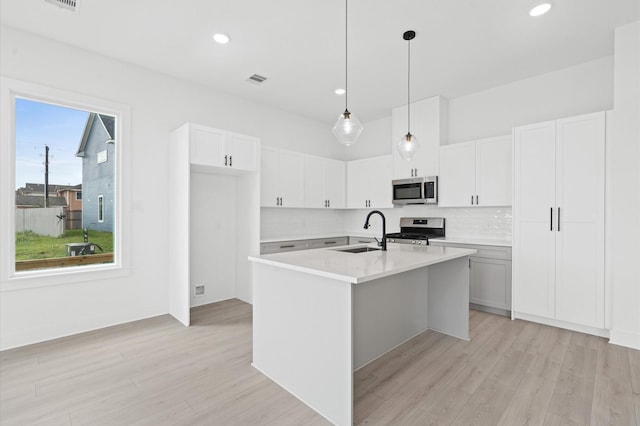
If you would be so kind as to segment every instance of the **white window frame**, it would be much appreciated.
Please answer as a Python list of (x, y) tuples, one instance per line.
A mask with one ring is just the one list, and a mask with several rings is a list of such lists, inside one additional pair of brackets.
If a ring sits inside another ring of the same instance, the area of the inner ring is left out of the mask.
[(82, 194), (82, 191), (75, 191), (75, 199), (76, 201), (80, 200), (80, 201), (82, 200), (82, 196), (78, 197), (78, 194)]
[(105, 210), (104, 205), (104, 196), (102, 195), (98, 195), (98, 220), (99, 224), (104, 222), (104, 214)]
[[(0, 129), (0, 223), (8, 225), (0, 228), (0, 292), (22, 290), (31, 288), (65, 284), (126, 276), (130, 274), (130, 247), (131, 235), (130, 218), (123, 213), (130, 212), (130, 158), (131, 110), (130, 106), (82, 94), (0, 76), (0, 120), (3, 124)], [(113, 263), (15, 272), (15, 108), (16, 98), (21, 98), (114, 116), (117, 122), (115, 140), (118, 145), (115, 151), (115, 172), (114, 181), (115, 197), (113, 201), (114, 228), (114, 259)]]

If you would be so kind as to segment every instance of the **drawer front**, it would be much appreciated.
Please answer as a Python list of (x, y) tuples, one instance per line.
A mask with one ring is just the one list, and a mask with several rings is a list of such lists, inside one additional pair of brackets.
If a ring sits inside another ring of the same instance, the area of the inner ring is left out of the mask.
[(512, 260), (512, 251), (511, 247), (467, 244), (442, 242), (435, 240), (431, 240), (429, 245), (475, 249), (477, 253), (471, 256), (473, 257), (508, 260)]
[(348, 237), (348, 244), (353, 245), (351, 244), (371, 243), (376, 242), (375, 238), (371, 237), (355, 237), (352, 236)]
[(300, 250), (308, 249), (308, 242), (305, 240), (296, 240), (294, 241), (283, 241), (267, 243), (260, 243), (260, 254), (268, 254)]
[(316, 239), (308, 240), (308, 248), (310, 249), (330, 247), (339, 246), (343, 246), (348, 244), (348, 237), (344, 236), (346, 237), (328, 238)]

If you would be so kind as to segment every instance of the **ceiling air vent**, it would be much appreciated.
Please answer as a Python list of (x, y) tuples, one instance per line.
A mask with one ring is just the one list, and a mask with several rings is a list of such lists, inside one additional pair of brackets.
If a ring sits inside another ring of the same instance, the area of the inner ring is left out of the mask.
[(55, 5), (63, 9), (71, 11), (76, 12), (78, 11), (79, 1), (80, 0), (45, 0), (47, 3)]
[(247, 81), (248, 81), (255, 84), (260, 84), (264, 82), (267, 78), (263, 76), (256, 74), (254, 74), (248, 78)]

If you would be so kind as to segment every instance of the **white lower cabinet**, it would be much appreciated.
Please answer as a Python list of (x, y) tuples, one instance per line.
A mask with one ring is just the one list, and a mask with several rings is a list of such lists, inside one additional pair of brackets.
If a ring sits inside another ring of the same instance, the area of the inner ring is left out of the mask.
[(393, 161), (391, 155), (351, 161), (347, 162), (347, 208), (392, 208), (392, 167)]
[(470, 278), (469, 289), (469, 301), (472, 308), (502, 315), (510, 315), (512, 300), (512, 270), (511, 251), (510, 247), (441, 242), (436, 240), (430, 240), (430, 245), (437, 246), (445, 246), (474, 249), (479, 252), (469, 257)]
[(339, 236), (341, 237), (305, 239), (295, 240), (286, 240), (261, 243), (260, 246), (260, 254), (268, 254), (293, 251), (322, 248), (327, 248), (347, 245), (349, 241), (348, 236)]
[(550, 320), (558, 322), (551, 324), (598, 334), (605, 328), (604, 220), (605, 174), (605, 113), (601, 112), (515, 128), (514, 135), (514, 312), (516, 317), (532, 320)]

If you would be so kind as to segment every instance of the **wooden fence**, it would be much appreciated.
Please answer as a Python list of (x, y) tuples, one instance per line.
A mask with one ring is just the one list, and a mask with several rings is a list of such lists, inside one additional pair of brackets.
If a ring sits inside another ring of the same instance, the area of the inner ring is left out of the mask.
[(103, 263), (113, 263), (113, 253), (104, 253), (102, 254), (98, 254), (79, 256), (71, 256), (56, 258), (39, 259), (19, 261), (15, 261), (15, 268), (16, 272), (36, 269), (53, 268), (84, 265)]
[(15, 214), (15, 222), (16, 232), (20, 232), (31, 231), (37, 234), (57, 237), (63, 234), (63, 207), (51, 207), (49, 208), (17, 208)]

